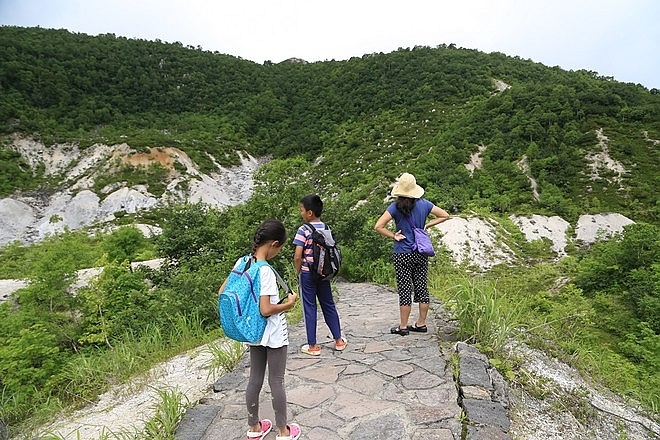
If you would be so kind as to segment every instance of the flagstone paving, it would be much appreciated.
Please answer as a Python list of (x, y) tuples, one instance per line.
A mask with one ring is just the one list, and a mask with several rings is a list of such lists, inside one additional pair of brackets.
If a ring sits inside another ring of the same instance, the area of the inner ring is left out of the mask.
[[(319, 358), (300, 353), (300, 347), (306, 343), (304, 324), (289, 325), (290, 343), (285, 380), (290, 421), (298, 423), (302, 429), (302, 440), (366, 439), (461, 440), (461, 408), (457, 402), (458, 393), (448, 361), (453, 349), (444, 339), (449, 334), (441, 305), (432, 302), (427, 324), (430, 332), (402, 336), (390, 334), (389, 328), (398, 324), (398, 297), (394, 290), (378, 285), (336, 282), (335, 287), (338, 293), (337, 305), (344, 333), (350, 343), (343, 352), (334, 351), (328, 328), (319, 312), (318, 336), (323, 348)], [(233, 371), (221, 377), (214, 385), (214, 390), (186, 413), (176, 433), (176, 440), (244, 439), (247, 426), (244, 400), (249, 371), (249, 356), (245, 356)], [(274, 420), (270, 391), (266, 377), (260, 400), (260, 417)], [(414, 306), (410, 324), (418, 316)], [(275, 440), (275, 430), (265, 438)]]

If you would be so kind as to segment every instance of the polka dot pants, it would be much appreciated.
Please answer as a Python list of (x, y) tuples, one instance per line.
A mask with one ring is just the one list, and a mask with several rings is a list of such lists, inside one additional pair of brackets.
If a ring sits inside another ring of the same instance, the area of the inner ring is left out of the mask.
[(399, 306), (412, 306), (411, 298), (416, 303), (429, 303), (429, 294), (427, 286), (428, 264), (428, 257), (416, 252), (411, 253), (393, 253), (393, 259), (399, 298)]

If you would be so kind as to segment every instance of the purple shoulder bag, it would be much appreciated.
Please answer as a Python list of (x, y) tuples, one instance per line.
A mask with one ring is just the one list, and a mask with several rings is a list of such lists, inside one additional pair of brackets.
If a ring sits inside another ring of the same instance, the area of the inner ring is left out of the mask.
[(409, 215), (406, 218), (413, 231), (414, 235), (414, 250), (425, 256), (435, 256), (435, 252), (429, 235), (425, 230), (426, 229), (416, 227), (412, 222)]

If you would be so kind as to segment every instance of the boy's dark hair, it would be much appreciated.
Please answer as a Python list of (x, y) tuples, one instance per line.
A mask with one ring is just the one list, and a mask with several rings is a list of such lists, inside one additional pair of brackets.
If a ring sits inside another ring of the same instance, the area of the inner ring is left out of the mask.
[(314, 213), (316, 217), (320, 217), (322, 215), (323, 207), (323, 203), (321, 199), (318, 195), (314, 194), (310, 194), (303, 197), (300, 202), (306, 210), (310, 210)]
[(281, 221), (273, 219), (263, 221), (254, 234), (252, 252), (253, 254), (259, 246), (271, 240), (277, 241), (281, 245), (285, 244), (287, 234), (284, 226)]

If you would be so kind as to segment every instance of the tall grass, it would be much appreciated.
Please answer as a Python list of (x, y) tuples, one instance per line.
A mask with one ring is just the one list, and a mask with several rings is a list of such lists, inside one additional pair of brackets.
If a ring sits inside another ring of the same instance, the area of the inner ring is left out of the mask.
[(185, 395), (176, 390), (157, 390), (160, 397), (160, 401), (154, 408), (154, 416), (146, 422), (144, 430), (138, 438), (146, 440), (173, 440), (175, 431), (185, 412), (186, 407), (190, 404), (186, 400)]
[(212, 359), (209, 371), (209, 375), (213, 375), (214, 378), (224, 373), (232, 370), (240, 360), (245, 352), (246, 347), (242, 343), (227, 339), (224, 339), (212, 342), (207, 345), (212, 355)]
[[(584, 377), (597, 382), (622, 395), (633, 399), (653, 413), (657, 413), (660, 403), (657, 391), (660, 385), (657, 363), (645, 363), (628, 358), (616, 350), (623, 342), (621, 336), (607, 331), (603, 324), (604, 320), (626, 319), (627, 315), (615, 307), (609, 307), (607, 316), (602, 316), (595, 306), (599, 298), (587, 298), (571, 281), (570, 261), (557, 264), (542, 264), (531, 267), (501, 268), (480, 276), (470, 276), (450, 268), (432, 269), (429, 279), (429, 290), (444, 302), (459, 322), (460, 337), (477, 345), (491, 356), (498, 369), (510, 379), (522, 383), (530, 383), (525, 372), (518, 369), (519, 362), (504, 347), (508, 342), (521, 341), (554, 357), (581, 372)], [(636, 347), (641, 347), (639, 338), (634, 341)]]
[[(46, 396), (42, 401), (34, 402), (30, 411), (32, 415), (19, 426), (12, 427), (12, 431), (27, 433), (46, 423), (64, 409), (76, 409), (92, 402), (113, 385), (127, 383), (133, 378), (145, 373), (153, 366), (187, 350), (211, 341), (221, 336), (220, 330), (209, 332), (203, 328), (201, 320), (195, 317), (172, 316), (171, 325), (166, 331), (156, 326), (148, 326), (139, 333), (126, 334), (119, 342), (114, 343), (112, 349), (87, 350), (80, 353), (69, 362), (58, 377), (53, 379), (57, 381), (60, 392), (57, 396)], [(0, 401), (3, 411), (11, 410), (12, 397), (0, 395)], [(142, 382), (135, 385), (141, 388)]]
[[(11, 430), (26, 433), (33, 432), (61, 412), (64, 408), (75, 409), (90, 403), (113, 385), (127, 383), (132, 379), (146, 372), (154, 365), (192, 348), (208, 343), (213, 356), (209, 369), (209, 374), (218, 375), (231, 370), (240, 360), (244, 352), (243, 344), (225, 339), (217, 340), (221, 335), (221, 330), (209, 332), (203, 328), (201, 320), (195, 317), (175, 316), (171, 319), (172, 326), (166, 331), (155, 326), (149, 326), (138, 334), (127, 334), (109, 350), (100, 350), (82, 352), (68, 363), (59, 380), (62, 384), (60, 396), (35, 403), (31, 412), (35, 415)], [(98, 438), (112, 440), (172, 439), (177, 424), (185, 410), (185, 404), (180, 393), (158, 390), (161, 400), (154, 419), (148, 422), (144, 433), (113, 432), (105, 428)], [(290, 325), (298, 321), (302, 314), (299, 300), (295, 307), (287, 313)], [(11, 396), (0, 396), (5, 400), (3, 404), (11, 402)], [(145, 383), (137, 382), (135, 387), (142, 387)], [(289, 286), (297, 291), (297, 286)], [(44, 438), (58, 439), (54, 436)]]
[(519, 324), (520, 310), (517, 304), (509, 299), (497, 289), (495, 282), (484, 278), (476, 277), (458, 277), (453, 280), (454, 284), (445, 292), (449, 299), (447, 304), (458, 320), (461, 337), (491, 349), (496, 353), (500, 352), (509, 339), (514, 336), (514, 331)]

